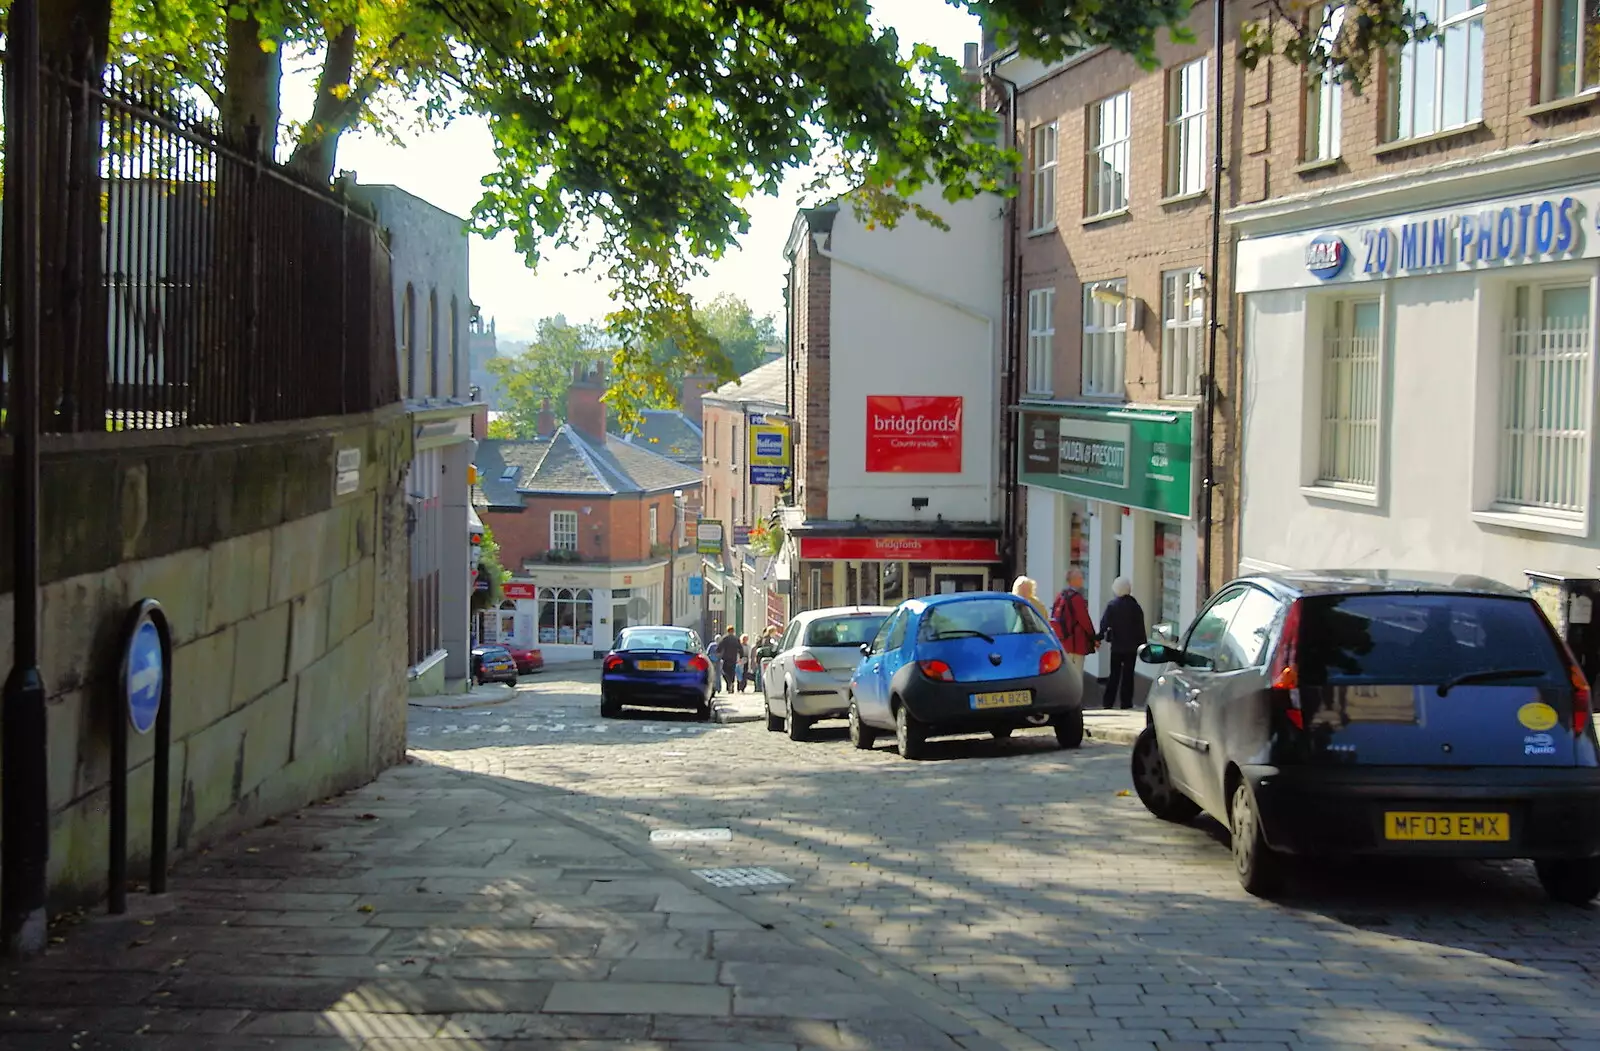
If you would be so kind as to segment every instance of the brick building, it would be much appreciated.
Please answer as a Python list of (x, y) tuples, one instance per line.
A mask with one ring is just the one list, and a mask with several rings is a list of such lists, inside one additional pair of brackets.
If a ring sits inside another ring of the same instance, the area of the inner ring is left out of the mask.
[[(1220, 408), (1208, 433), (1205, 390), (1213, 372), (1219, 408), (1231, 405), (1227, 252), (1221, 251), (1222, 274), (1212, 274), (1214, 63), (1211, 5), (1202, 2), (1192, 16), (1193, 44), (1160, 43), (1158, 69), (1146, 71), (1125, 54), (1101, 47), (1049, 66), (1005, 52), (988, 63), (1024, 163), (1019, 194), (1011, 204), (1007, 285), (1018, 419), (1016, 466), (1020, 568), (1038, 580), (1048, 602), (1072, 567), (1084, 571), (1091, 609), (1102, 609), (1118, 576), (1129, 578), (1151, 624), (1186, 625), (1209, 588), (1202, 579), (1209, 538), (1213, 583), (1233, 572), (1232, 429)], [(1223, 50), (1224, 99), (1233, 100), (1240, 88), (1235, 43), (1244, 5), (1234, 5)], [(1205, 449), (1209, 432), (1214, 456), (1212, 530), (1204, 530)], [(1236, 201), (1244, 173), (1230, 165), (1221, 188), (1223, 205)], [(1208, 302), (1215, 298), (1219, 338), (1214, 369), (1208, 355)], [(1237, 143), (1242, 123), (1237, 105), (1225, 105), (1227, 142)]]
[(1596, 286), (1600, 241), (1600, 67), (1594, 5), (1535, 2), (1430, 3), (1420, 5), (1442, 27), (1435, 40), (1407, 47), (1361, 97), (1331, 85), (1305, 84), (1295, 70), (1271, 61), (1244, 77), (1244, 195), (1226, 214), (1235, 236), (1248, 397), (1233, 407), (1242, 422), (1244, 471), (1248, 479), (1241, 522), (1241, 562), (1246, 568), (1333, 565), (1472, 573), (1524, 587), (1529, 569), (1593, 577), (1597, 561), (1593, 510)]
[(954, 204), (931, 192), (921, 201), (947, 221), (947, 232), (911, 219), (892, 230), (870, 229), (844, 200), (798, 213), (788, 243), (788, 406), (795, 426), (794, 491), (781, 516), (787, 535), (783, 571), (791, 576), (795, 611), (829, 605), (888, 602), (945, 591), (982, 589), (1002, 582), (1000, 460), (994, 436), (1001, 423), (1002, 203), (989, 196)]
[(608, 649), (617, 630), (631, 624), (694, 623), (694, 610), (675, 609), (674, 593), (681, 581), (697, 569), (685, 522), (700, 502), (700, 471), (607, 432), (603, 374), (598, 366), (578, 378), (568, 396), (568, 422), (558, 428), (548, 412), (540, 420), (539, 437), (531, 440), (487, 440), (480, 443), (477, 465), (483, 517), (500, 546), (502, 564), (513, 573), (500, 608), (486, 615), (480, 637), (540, 648), (547, 661), (587, 659)]
[(788, 620), (788, 601), (779, 584), (775, 559), (740, 540), (752, 529), (769, 527), (781, 493), (778, 486), (752, 484), (748, 460), (749, 442), (748, 421), (753, 417), (783, 417), (787, 415), (788, 362), (779, 357), (702, 396), (702, 429), (704, 436), (704, 518), (725, 524), (725, 543), (722, 555), (706, 555), (703, 573), (709, 597), (705, 626), (708, 638), (712, 627), (732, 624), (753, 637), (768, 625), (782, 626)]

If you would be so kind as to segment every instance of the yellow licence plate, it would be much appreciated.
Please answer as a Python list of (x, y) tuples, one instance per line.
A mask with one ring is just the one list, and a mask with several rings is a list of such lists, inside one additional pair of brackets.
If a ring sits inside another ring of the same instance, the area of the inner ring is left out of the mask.
[(1022, 690), (986, 693), (971, 694), (971, 706), (977, 710), (1029, 706), (1032, 702), (1031, 691)]
[(675, 666), (673, 662), (669, 661), (655, 660), (642, 660), (637, 662), (637, 669), (645, 671), (669, 671), (673, 670)]
[(1387, 840), (1421, 841), (1461, 841), (1502, 842), (1509, 841), (1509, 815), (1504, 813), (1385, 812), (1385, 835)]

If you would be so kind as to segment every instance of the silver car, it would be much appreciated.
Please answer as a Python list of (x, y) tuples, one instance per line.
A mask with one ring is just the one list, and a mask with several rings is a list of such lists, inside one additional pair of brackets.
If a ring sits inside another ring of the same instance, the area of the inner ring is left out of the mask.
[(792, 740), (804, 740), (813, 724), (820, 719), (845, 718), (849, 707), (848, 686), (861, 657), (861, 645), (869, 643), (894, 609), (880, 606), (828, 607), (801, 613), (790, 622), (779, 644), (779, 653), (768, 662), (761, 679), (768, 731), (778, 732), (786, 728)]

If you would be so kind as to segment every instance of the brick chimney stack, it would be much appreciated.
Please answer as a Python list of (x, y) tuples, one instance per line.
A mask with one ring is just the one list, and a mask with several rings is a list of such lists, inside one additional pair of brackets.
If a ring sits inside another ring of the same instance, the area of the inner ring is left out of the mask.
[(567, 395), (567, 423), (592, 440), (603, 441), (606, 435), (606, 407), (601, 399), (607, 390), (603, 363), (597, 362), (590, 366), (576, 371), (575, 380)]
[(557, 428), (556, 422), (550, 400), (546, 397), (542, 402), (536, 423), (536, 433), (539, 438), (547, 439), (553, 436)]
[(714, 390), (718, 385), (715, 377), (704, 374), (688, 374), (683, 378), (680, 391), (680, 411), (691, 421), (698, 425), (702, 424), (702, 399), (704, 394)]

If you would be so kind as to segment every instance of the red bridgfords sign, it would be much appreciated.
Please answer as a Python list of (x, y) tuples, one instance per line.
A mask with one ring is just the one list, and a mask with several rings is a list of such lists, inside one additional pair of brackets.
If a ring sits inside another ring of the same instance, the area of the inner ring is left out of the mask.
[(868, 472), (924, 473), (960, 473), (962, 462), (962, 398), (958, 396), (869, 396), (867, 400), (866, 457), (864, 469)]
[(846, 560), (992, 564), (999, 562), (998, 540), (990, 538), (949, 537), (800, 537), (799, 542), (800, 558), (806, 560)]

